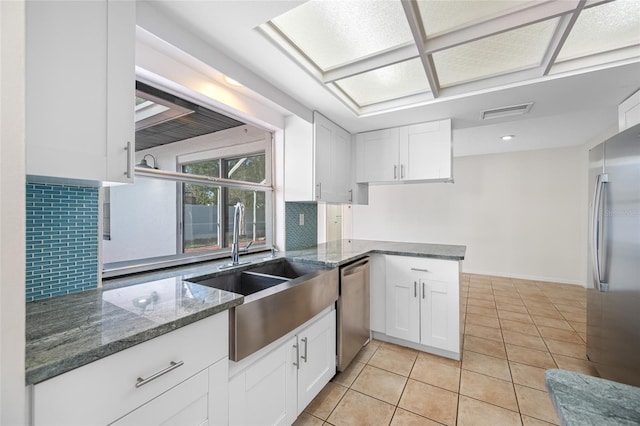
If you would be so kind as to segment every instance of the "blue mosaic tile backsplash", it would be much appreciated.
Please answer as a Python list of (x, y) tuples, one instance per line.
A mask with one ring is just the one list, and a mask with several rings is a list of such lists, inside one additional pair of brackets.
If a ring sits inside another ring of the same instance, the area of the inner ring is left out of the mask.
[[(317, 246), (317, 203), (285, 202), (285, 250), (294, 250)], [(300, 214), (304, 214), (304, 225), (300, 226)]]
[(60, 185), (27, 183), (26, 188), (26, 300), (30, 301), (77, 292), (97, 287), (98, 282), (99, 188)]

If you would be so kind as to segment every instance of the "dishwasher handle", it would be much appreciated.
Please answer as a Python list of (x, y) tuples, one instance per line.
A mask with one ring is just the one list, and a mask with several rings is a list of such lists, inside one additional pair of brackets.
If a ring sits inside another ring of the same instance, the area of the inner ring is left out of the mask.
[(367, 267), (369, 263), (369, 258), (365, 258), (365, 259), (347, 266), (343, 268), (341, 272), (343, 277), (349, 276), (357, 273), (363, 268)]

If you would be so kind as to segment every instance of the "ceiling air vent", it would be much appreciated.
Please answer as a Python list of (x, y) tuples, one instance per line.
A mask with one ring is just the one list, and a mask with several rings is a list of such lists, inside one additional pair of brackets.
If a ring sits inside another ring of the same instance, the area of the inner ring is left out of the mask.
[(481, 112), (481, 119), (484, 120), (499, 118), (516, 115), (527, 114), (533, 105), (533, 101), (529, 103), (497, 108), (486, 110)]

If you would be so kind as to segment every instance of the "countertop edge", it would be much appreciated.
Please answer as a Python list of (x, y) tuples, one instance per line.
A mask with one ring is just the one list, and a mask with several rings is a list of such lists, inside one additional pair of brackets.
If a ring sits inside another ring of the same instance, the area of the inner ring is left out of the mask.
[(613, 426), (640, 423), (640, 388), (596, 377), (592, 377), (579, 373), (558, 369), (548, 369), (545, 373), (545, 384), (561, 425), (565, 426), (584, 425)]
[(74, 356), (61, 359), (59, 361), (41, 365), (37, 367), (25, 370), (25, 385), (34, 385), (45, 381), (75, 369), (132, 347), (168, 333), (203, 319), (228, 310), (243, 303), (243, 298), (240, 297), (179, 319), (158, 325), (152, 328), (122, 339), (107, 343), (98, 348), (75, 354)]

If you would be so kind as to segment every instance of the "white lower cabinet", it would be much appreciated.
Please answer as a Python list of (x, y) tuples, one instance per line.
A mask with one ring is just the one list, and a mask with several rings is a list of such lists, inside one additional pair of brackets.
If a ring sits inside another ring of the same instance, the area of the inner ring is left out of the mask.
[[(228, 370), (228, 312), (223, 312), (191, 324), (32, 386), (32, 423), (37, 426), (44, 425), (152, 425), (169, 424), (183, 425), (226, 424), (228, 408), (227, 402)], [(155, 377), (140, 384), (141, 379), (148, 379)]]
[(397, 256), (386, 256), (386, 315), (385, 334), (391, 337), (441, 350), (452, 356), (459, 357), (460, 351), (459, 282), (459, 262), (439, 259)]
[(297, 407), (296, 400), (297, 385), (294, 347), (297, 343), (297, 337), (293, 337), (276, 349), (231, 379), (229, 383), (229, 425), (272, 425), (290, 424), (295, 420)]
[(232, 377), (229, 384), (229, 425), (290, 425), (310, 402), (330, 380), (336, 373), (336, 313), (334, 309), (320, 314), (302, 326), (299, 330), (273, 347), (269, 347), (266, 354), (260, 356)]

